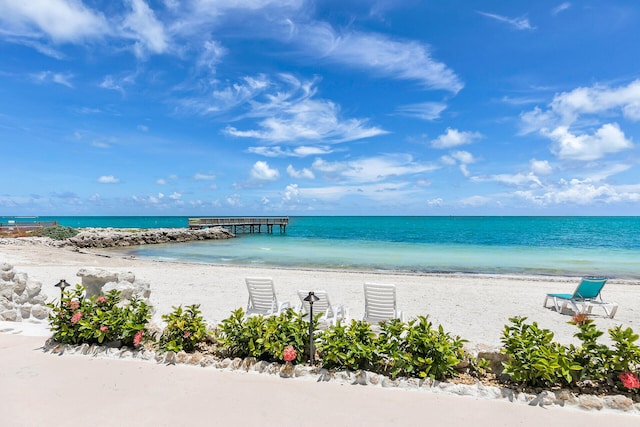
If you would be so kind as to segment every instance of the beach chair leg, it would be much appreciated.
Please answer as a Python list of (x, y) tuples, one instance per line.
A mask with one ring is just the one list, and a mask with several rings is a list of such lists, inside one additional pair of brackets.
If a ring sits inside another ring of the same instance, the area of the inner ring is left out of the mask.
[(612, 303), (608, 304), (611, 306), (611, 311), (607, 310), (607, 306), (603, 306), (605, 312), (610, 319), (613, 319), (616, 313), (618, 308), (618, 304), (616, 303)]

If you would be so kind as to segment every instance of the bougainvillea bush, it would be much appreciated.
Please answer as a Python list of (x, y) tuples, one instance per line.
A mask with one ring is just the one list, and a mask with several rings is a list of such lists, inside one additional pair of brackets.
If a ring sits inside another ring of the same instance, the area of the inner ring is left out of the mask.
[(141, 345), (145, 340), (150, 338), (146, 329), (151, 317), (150, 311), (151, 307), (143, 301), (136, 298), (126, 301), (121, 301), (120, 292), (115, 289), (106, 294), (86, 298), (83, 286), (77, 285), (74, 290), (64, 292), (59, 304), (48, 304), (51, 311), (49, 318), (51, 330), (56, 341), (67, 344), (96, 344), (111, 343), (134, 347)]

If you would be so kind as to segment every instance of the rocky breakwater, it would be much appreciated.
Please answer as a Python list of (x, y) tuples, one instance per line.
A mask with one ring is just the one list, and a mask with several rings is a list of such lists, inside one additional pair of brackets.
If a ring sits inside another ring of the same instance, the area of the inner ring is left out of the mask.
[(0, 264), (0, 321), (12, 321), (33, 320), (38, 321), (46, 319), (50, 311), (46, 305), (47, 297), (41, 293), (42, 284), (37, 281), (29, 279), (27, 273), (15, 272), (14, 267), (9, 264)]
[(183, 228), (172, 228), (129, 230), (106, 228), (90, 228), (84, 229), (77, 235), (65, 241), (65, 244), (74, 246), (78, 248), (97, 248), (120, 247), (179, 242), (185, 242), (197, 240), (203, 240), (226, 239), (235, 237), (235, 235), (226, 229), (221, 227), (214, 227), (212, 228), (198, 229), (194, 230)]

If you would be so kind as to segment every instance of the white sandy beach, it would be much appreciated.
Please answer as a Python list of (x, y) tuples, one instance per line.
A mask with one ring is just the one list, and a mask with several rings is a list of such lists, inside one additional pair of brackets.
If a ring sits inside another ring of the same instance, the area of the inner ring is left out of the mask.
[[(574, 326), (567, 324), (571, 317), (542, 307), (545, 294), (549, 292), (573, 292), (578, 282), (579, 278), (484, 275), (439, 275), (383, 274), (340, 271), (323, 271), (186, 264), (102, 256), (86, 251), (82, 253), (67, 249), (33, 245), (26, 246), (0, 245), (0, 262), (6, 262), (43, 284), (42, 291), (51, 300), (59, 298), (59, 289), (54, 286), (61, 278), (72, 284), (81, 283), (77, 273), (81, 268), (96, 267), (119, 272), (132, 271), (138, 279), (151, 283), (151, 302), (156, 309), (155, 321), (160, 322), (160, 316), (169, 312), (172, 306), (200, 304), (205, 319), (213, 325), (230, 315), (231, 311), (239, 307), (246, 308), (247, 294), (244, 278), (248, 276), (270, 277), (274, 279), (279, 300), (299, 304), (297, 289), (327, 289), (333, 303), (346, 305), (352, 318), (360, 319), (364, 310), (363, 282), (392, 283), (397, 286), (398, 308), (404, 311), (406, 319), (426, 314), (435, 325), (442, 324), (446, 330), (468, 340), (471, 347), (481, 344), (499, 348), (502, 331), (511, 316), (524, 316), (555, 332), (557, 340), (566, 344), (573, 341)], [(621, 324), (640, 331), (640, 282), (609, 280), (603, 292), (605, 300), (618, 302), (620, 307), (614, 319), (604, 318), (602, 310), (594, 309), (598, 326), (605, 329)]]
[[(253, 425), (391, 425), (532, 425), (548, 423), (575, 425), (638, 425), (637, 416), (614, 413), (597, 413), (565, 408), (545, 408), (465, 397), (299, 380), (289, 380), (267, 375), (235, 373), (183, 366), (167, 366), (148, 362), (99, 359), (83, 356), (55, 356), (38, 350), (44, 342), (44, 337), (26, 337), (34, 330), (26, 323), (12, 330), (23, 334), (0, 333), (0, 360), (2, 385), (0, 392), (4, 419), (11, 419), (10, 426), (67, 425), (90, 419), (92, 425), (190, 425), (194, 423)], [(73, 284), (81, 282), (76, 274), (80, 268), (97, 267), (113, 271), (132, 271), (138, 279), (151, 283), (151, 302), (157, 310), (154, 321), (177, 305), (200, 304), (206, 320), (213, 325), (228, 316), (233, 309), (246, 306), (247, 293), (244, 282), (245, 276), (266, 276), (274, 278), (279, 299), (297, 303), (297, 289), (326, 289), (335, 304), (346, 304), (355, 319), (363, 314), (363, 282), (396, 283), (399, 305), (407, 318), (428, 314), (433, 322), (470, 341), (470, 346), (485, 345), (498, 348), (503, 327), (511, 316), (522, 315), (554, 331), (558, 341), (570, 343), (576, 327), (567, 324), (571, 317), (541, 307), (546, 292), (572, 292), (577, 283), (577, 278), (468, 275), (410, 275), (236, 267), (169, 263), (111, 257), (43, 246), (0, 245), (0, 263), (6, 262), (43, 284), (43, 291), (51, 301), (58, 298), (59, 290), (53, 286), (62, 278)], [(640, 330), (640, 283), (613, 280), (605, 285), (604, 298), (621, 304), (615, 319), (595, 318), (601, 329), (620, 324)]]

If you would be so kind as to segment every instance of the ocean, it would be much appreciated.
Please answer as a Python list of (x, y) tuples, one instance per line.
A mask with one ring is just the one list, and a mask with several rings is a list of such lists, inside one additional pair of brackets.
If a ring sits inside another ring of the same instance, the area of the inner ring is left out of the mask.
[[(454, 217), (300, 216), (291, 218), (285, 233), (280, 234), (276, 226), (273, 233), (238, 234), (237, 239), (135, 247), (117, 251), (141, 258), (198, 263), (310, 268), (414, 272), (446, 272), (561, 275), (579, 276), (598, 275), (614, 278), (640, 279), (640, 217)], [(62, 225), (77, 227), (160, 228), (187, 227), (187, 217), (152, 217), (55, 217), (15, 218), (16, 221), (57, 221)], [(0, 222), (8, 222), (5, 216)]]

